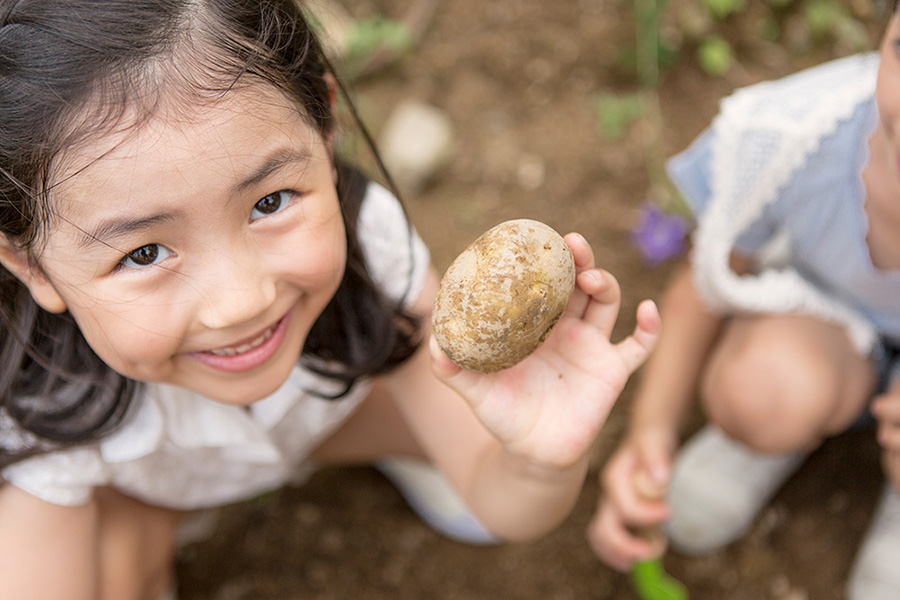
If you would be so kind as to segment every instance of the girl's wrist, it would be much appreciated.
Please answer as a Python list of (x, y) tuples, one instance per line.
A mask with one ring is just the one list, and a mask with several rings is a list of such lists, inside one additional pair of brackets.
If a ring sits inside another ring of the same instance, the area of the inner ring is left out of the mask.
[(574, 477), (585, 477), (588, 468), (589, 458), (587, 453), (571, 461), (553, 463), (536, 460), (532, 457), (519, 454), (504, 448), (502, 460), (506, 468), (521, 477), (527, 478), (538, 482), (555, 484), (561, 481), (567, 481)]
[(625, 440), (631, 440), (639, 446), (646, 446), (648, 441), (655, 446), (664, 445), (670, 452), (674, 452), (677, 447), (679, 439), (679, 429), (676, 425), (658, 420), (649, 420), (645, 422), (633, 421), (625, 435)]

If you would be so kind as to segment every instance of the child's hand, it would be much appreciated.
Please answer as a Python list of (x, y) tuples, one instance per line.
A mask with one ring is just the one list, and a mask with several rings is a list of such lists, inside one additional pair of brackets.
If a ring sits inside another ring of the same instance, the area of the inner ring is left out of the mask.
[(672, 447), (672, 443), (664, 442), (662, 436), (647, 435), (627, 437), (607, 463), (601, 475), (602, 496), (598, 509), (588, 528), (588, 537), (594, 551), (603, 562), (619, 571), (627, 571), (636, 561), (649, 559), (660, 555), (664, 549), (665, 541), (658, 527), (669, 518), (669, 508), (665, 501), (665, 491), (669, 482)]
[(655, 304), (647, 300), (638, 307), (636, 328), (633, 334), (616, 345), (608, 341), (619, 311), (620, 293), (618, 284), (611, 274), (595, 268), (592, 250), (584, 238), (577, 234), (570, 234), (565, 238), (573, 253), (576, 267), (576, 289), (564, 313), (544, 343), (532, 355), (510, 369), (488, 374), (466, 371), (455, 365), (443, 354), (432, 336), (431, 347), (434, 371), (468, 401), (480, 420), (504, 445), (508, 452), (542, 468), (563, 469), (574, 465), (584, 458), (630, 375), (646, 359), (656, 340), (660, 324)]
[(898, 489), (900, 489), (900, 384), (895, 384), (891, 389), (876, 398), (872, 405), (872, 411), (877, 421), (877, 438), (882, 450), (882, 465), (887, 476)]
[(891, 389), (879, 396), (873, 401), (871, 409), (878, 423), (877, 432), (878, 442), (885, 451), (900, 451), (900, 384), (895, 384)]

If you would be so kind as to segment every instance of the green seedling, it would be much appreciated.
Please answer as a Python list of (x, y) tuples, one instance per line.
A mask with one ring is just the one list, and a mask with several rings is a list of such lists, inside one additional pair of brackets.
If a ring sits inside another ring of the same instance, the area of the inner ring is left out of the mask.
[(631, 581), (640, 600), (688, 600), (687, 588), (680, 582), (666, 573), (663, 567), (661, 557), (638, 562), (634, 565), (631, 572)]
[[(666, 573), (662, 563), (662, 558), (666, 545), (666, 537), (659, 525), (641, 528), (636, 532), (650, 543), (656, 550), (654, 557), (635, 563), (630, 574), (632, 583), (638, 595), (641, 600), (687, 600), (688, 596), (686, 587), (680, 582)], [(639, 495), (649, 500), (662, 500), (666, 494), (666, 485), (650, 477), (649, 473), (644, 470), (638, 470), (634, 475), (634, 485)]]

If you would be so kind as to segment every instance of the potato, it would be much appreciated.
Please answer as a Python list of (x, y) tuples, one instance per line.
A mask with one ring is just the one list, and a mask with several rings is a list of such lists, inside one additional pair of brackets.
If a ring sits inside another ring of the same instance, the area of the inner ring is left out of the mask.
[(546, 337), (561, 315), (571, 296), (575, 283), (575, 266), (571, 251), (560, 235), (543, 223), (526, 218), (502, 223), (483, 234), (457, 257), (442, 278), (433, 313), (433, 329), (438, 344), (453, 362), (466, 369), (481, 372), (495, 372), (515, 365), (534, 351)]

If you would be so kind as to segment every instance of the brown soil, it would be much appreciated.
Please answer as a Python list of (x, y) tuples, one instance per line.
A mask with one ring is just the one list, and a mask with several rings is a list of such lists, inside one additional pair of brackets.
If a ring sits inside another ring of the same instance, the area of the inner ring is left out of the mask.
[[(599, 263), (619, 277), (625, 296), (616, 338), (632, 330), (634, 310), (639, 299), (658, 296), (672, 267), (647, 268), (627, 238), (648, 188), (646, 150), (654, 132), (634, 126), (621, 141), (605, 141), (597, 132), (592, 102), (597, 93), (633, 91), (634, 79), (621, 57), (634, 43), (629, 0), (440, 0), (433, 21), (413, 54), (357, 84), (358, 101), (367, 122), (380, 123), (401, 98), (418, 98), (446, 110), (454, 121), (459, 144), (452, 164), (427, 189), (406, 199), (413, 221), (431, 247), (435, 263), (441, 270), (477, 235), (504, 219), (525, 217), (544, 221), (561, 232), (579, 230), (593, 244)], [(536, 543), (472, 548), (440, 537), (420, 522), (386, 480), (368, 467), (322, 470), (303, 488), (286, 490), (225, 510), (213, 538), (182, 549), (177, 567), (181, 599), (509, 599), (514, 600), (635, 599), (628, 578), (598, 563), (583, 536), (597, 497), (596, 474), (590, 477), (574, 514), (559, 530)], [(869, 430), (844, 435), (828, 442), (787, 485), (744, 540), (709, 557), (694, 558), (668, 552), (665, 567), (689, 587), (693, 600), (752, 599), (834, 599), (843, 597), (843, 583), (871, 514), (881, 481), (877, 450)], [(654, 148), (667, 155), (685, 146), (710, 120), (721, 97), (736, 86), (786, 73), (845, 51), (824, 43), (798, 56), (751, 39), (739, 47), (740, 66), (721, 78), (707, 77), (687, 60), (667, 72), (660, 94), (665, 125)], [(622, 433), (633, 387), (630, 383), (597, 444), (594, 464), (596, 473)], [(413, 0), (367, 0), (355, 3), (353, 13), (401, 15)], [(763, 2), (750, 0), (751, 11)]]

